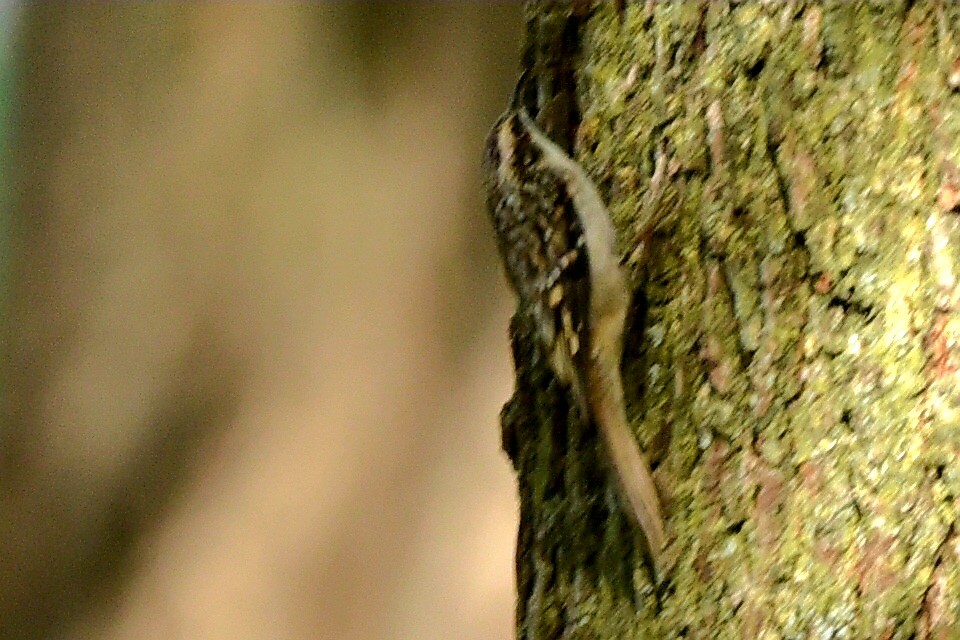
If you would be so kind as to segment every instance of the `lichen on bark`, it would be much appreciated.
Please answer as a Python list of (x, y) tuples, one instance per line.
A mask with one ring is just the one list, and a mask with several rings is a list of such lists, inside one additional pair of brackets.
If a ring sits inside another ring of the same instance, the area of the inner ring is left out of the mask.
[[(580, 116), (574, 152), (606, 194), (639, 298), (623, 361), (630, 416), (639, 439), (660, 461), (656, 472), (669, 516), (671, 571), (655, 599), (613, 494), (590, 468), (601, 462), (592, 433), (569, 433), (545, 457), (543, 439), (557, 443), (558, 416), (542, 409), (558, 399), (550, 381), (518, 378), (518, 392), (505, 414), (505, 432), (526, 444), (515, 446), (525, 521), (521, 524), (518, 565), (521, 638), (553, 637), (545, 626), (525, 628), (537, 579), (538, 603), (554, 598), (555, 626), (570, 637), (835, 638), (947, 637), (960, 623), (957, 523), (960, 492), (960, 367), (958, 168), (960, 164), (960, 95), (950, 73), (960, 65), (960, 5), (930, 2), (664, 2), (597, 5), (580, 27), (576, 85)], [(652, 239), (643, 234), (642, 218), (655, 205), (661, 221)], [(659, 162), (665, 167), (660, 184), (650, 184)], [(554, 492), (523, 491), (552, 484)]]

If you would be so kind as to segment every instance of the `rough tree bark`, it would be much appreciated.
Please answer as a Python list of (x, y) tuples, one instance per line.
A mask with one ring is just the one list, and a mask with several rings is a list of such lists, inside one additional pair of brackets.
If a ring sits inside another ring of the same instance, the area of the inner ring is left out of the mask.
[[(958, 374), (960, 238), (960, 5), (947, 2), (808, 2), (602, 3), (586, 12), (563, 3), (529, 3), (524, 65), (539, 79), (541, 93), (574, 96), (550, 134), (568, 144), (607, 197), (637, 294), (623, 365), (632, 426), (653, 460), (668, 518), (670, 571), (659, 588), (651, 587), (634, 530), (628, 523), (603, 468), (603, 454), (594, 432), (568, 419), (565, 399), (525, 336), (513, 331), (518, 389), (503, 411), (503, 443), (517, 470), (522, 511), (517, 552), (519, 638), (949, 638), (960, 628), (960, 544), (956, 530), (960, 492)], [(643, 217), (655, 211), (664, 220), (651, 239), (639, 234)]]

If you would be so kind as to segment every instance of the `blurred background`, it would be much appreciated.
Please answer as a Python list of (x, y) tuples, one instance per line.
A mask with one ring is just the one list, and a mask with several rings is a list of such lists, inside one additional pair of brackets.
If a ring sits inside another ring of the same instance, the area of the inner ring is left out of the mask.
[(478, 167), (483, 136), (506, 102), (517, 68), (521, 21), (516, 4), (72, 4), (0, 4), (0, 246), (3, 363), (0, 435), (0, 639), (110, 639), (509, 638), (513, 630), (513, 547), (517, 515), (512, 470), (500, 448), (497, 414), (513, 385), (506, 330), (512, 304), (500, 272), (480, 193)]

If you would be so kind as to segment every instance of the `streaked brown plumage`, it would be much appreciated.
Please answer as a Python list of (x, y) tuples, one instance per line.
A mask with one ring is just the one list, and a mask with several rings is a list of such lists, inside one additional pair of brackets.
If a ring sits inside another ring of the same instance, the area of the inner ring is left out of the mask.
[(649, 465), (631, 433), (626, 420), (620, 366), (623, 334), (629, 296), (617, 253), (615, 233), (610, 216), (595, 187), (582, 168), (544, 134), (522, 108), (512, 108), (496, 123), (487, 140), (484, 162), (487, 202), (508, 280), (518, 296), (520, 311), (531, 319), (555, 376), (569, 388), (582, 417), (596, 423), (633, 518), (644, 532), (657, 573), (664, 541), (663, 516)]

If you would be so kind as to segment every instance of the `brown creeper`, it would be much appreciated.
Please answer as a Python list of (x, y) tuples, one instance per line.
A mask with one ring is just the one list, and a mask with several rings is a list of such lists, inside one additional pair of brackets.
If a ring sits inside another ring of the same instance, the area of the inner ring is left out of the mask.
[(496, 123), (487, 140), (484, 163), (488, 207), (508, 279), (519, 299), (519, 312), (528, 316), (556, 377), (568, 387), (583, 419), (592, 420), (601, 433), (611, 463), (634, 519), (644, 532), (657, 573), (664, 541), (663, 522), (658, 495), (646, 457), (640, 450), (627, 425), (620, 368), (623, 334), (629, 299), (626, 280), (619, 263), (613, 224), (596, 188), (583, 169), (541, 131), (522, 107), (512, 108)]

